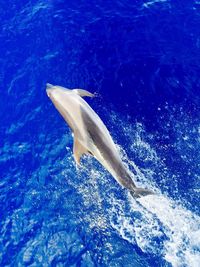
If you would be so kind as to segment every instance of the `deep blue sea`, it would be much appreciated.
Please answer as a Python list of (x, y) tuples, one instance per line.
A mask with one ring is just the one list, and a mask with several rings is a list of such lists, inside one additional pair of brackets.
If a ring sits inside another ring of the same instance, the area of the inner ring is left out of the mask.
[[(0, 266), (34, 266), (127, 267), (200, 267), (200, 0), (194, 0), (70, 0), (58, 0), (6, 1), (0, 0), (0, 184)], [(82, 167), (77, 170), (72, 153), (73, 139), (69, 128), (46, 95), (46, 82), (70, 88), (81, 88), (98, 93), (98, 97), (86, 100), (102, 119), (109, 130), (126, 166), (133, 173), (135, 182), (139, 186), (153, 189), (158, 194), (134, 200), (94, 158), (84, 156), (81, 162)]]

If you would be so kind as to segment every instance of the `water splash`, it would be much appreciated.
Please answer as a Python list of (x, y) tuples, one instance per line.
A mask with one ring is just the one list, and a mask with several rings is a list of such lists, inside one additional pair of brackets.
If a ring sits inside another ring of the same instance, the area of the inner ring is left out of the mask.
[[(144, 252), (159, 256), (164, 259), (175, 267), (184, 266), (190, 266), (195, 267), (199, 266), (200, 258), (200, 217), (183, 206), (185, 203), (180, 204), (180, 200), (174, 200), (161, 193), (153, 179), (157, 168), (149, 168), (147, 164), (141, 168), (128, 158), (122, 147), (118, 146), (122, 157), (129, 168), (133, 167), (135, 172), (134, 179), (138, 178), (140, 184), (149, 188), (155, 191), (157, 195), (142, 198), (136, 201), (129, 195), (128, 199), (130, 206), (128, 210), (124, 201), (113, 197), (110, 201), (112, 207), (110, 211), (110, 222), (112, 226), (123, 238), (133, 244), (137, 244), (140, 249)], [(123, 120), (120, 130), (123, 130), (129, 136), (130, 148), (136, 150), (137, 157), (142, 159), (145, 163), (153, 162), (157, 167), (167, 169), (163, 162), (149, 143), (145, 141), (147, 134), (140, 123), (139, 127), (136, 124), (136, 132), (130, 125), (126, 127)], [(165, 172), (161, 178), (161, 183), (164, 177), (168, 178)], [(135, 134), (130, 135), (135, 131)]]
[[(113, 228), (115, 228), (123, 238), (134, 244), (136, 243), (142, 250), (142, 251), (159, 255), (175, 267), (184, 266), (190, 266), (197, 267), (200, 261), (200, 250), (199, 252), (200, 244), (200, 217), (191, 212), (175, 202), (164, 196), (148, 196), (136, 201), (129, 197), (130, 205), (130, 214), (125, 214), (122, 203), (116, 200), (113, 200), (113, 205), (111, 221)], [(117, 222), (113, 217), (117, 218)]]

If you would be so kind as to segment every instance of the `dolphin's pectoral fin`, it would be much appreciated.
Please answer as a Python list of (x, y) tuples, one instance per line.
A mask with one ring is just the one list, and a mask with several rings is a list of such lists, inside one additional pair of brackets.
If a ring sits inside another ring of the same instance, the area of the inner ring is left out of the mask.
[(73, 91), (77, 94), (82, 97), (86, 96), (91, 97), (95, 97), (95, 94), (93, 94), (86, 90), (80, 89), (73, 89)]
[(80, 159), (83, 154), (87, 154), (88, 152), (88, 150), (81, 144), (77, 138), (74, 138), (73, 151), (74, 157), (77, 165), (80, 165)]

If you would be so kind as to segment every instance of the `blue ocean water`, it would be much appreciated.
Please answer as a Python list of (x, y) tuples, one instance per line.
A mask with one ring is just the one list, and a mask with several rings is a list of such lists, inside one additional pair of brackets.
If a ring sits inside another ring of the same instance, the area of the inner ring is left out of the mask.
[[(1, 1), (0, 53), (0, 171), (0, 266), (127, 266), (153, 266), (199, 267), (200, 258), (200, 93), (200, 1), (141, 0), (133, 1), (125, 0), (89, 1), (39, 0), (23, 1)], [(69, 129), (46, 95), (45, 86), (47, 82), (71, 88), (84, 88), (92, 92), (98, 92), (99, 97), (88, 101), (105, 123), (111, 134), (127, 167), (132, 171), (136, 183), (143, 187), (152, 188), (159, 195), (146, 197), (136, 201), (124, 190), (98, 162), (91, 158), (83, 157), (81, 169), (76, 169), (72, 153), (73, 140)]]

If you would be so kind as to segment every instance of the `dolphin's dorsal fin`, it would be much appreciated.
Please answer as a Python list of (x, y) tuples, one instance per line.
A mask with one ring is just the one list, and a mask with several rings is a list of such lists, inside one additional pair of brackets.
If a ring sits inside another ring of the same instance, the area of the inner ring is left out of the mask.
[(95, 94), (93, 94), (86, 90), (82, 89), (73, 89), (73, 93), (74, 92), (80, 96), (82, 97), (86, 96), (91, 97), (95, 97)]
[(73, 152), (75, 160), (77, 165), (80, 165), (80, 159), (83, 154), (88, 154), (88, 150), (82, 145), (78, 139), (78, 137), (77, 139), (74, 135), (74, 137)]

